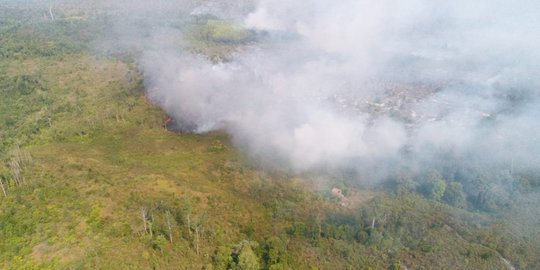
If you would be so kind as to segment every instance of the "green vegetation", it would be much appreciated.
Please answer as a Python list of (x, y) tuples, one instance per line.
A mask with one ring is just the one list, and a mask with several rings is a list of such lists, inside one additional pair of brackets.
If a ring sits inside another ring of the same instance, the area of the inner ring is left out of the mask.
[(256, 37), (254, 33), (245, 30), (227, 21), (221, 20), (206, 16), (194, 18), (191, 22), (188, 33), (186, 38), (189, 42), (188, 49), (205, 55), (210, 59), (214, 61), (227, 61), (227, 55), (235, 51), (238, 45), (249, 43), (254, 41)]
[[(0, 7), (0, 206), (0, 268), (9, 269), (366, 269), (505, 269), (504, 256), (518, 269), (534, 269), (540, 267), (538, 236), (528, 237), (537, 226), (513, 228), (506, 218), (517, 219), (510, 210), (498, 215), (478, 209), (501, 209), (501, 205), (485, 192), (477, 208), (467, 182), (444, 177), (437, 170), (426, 176), (397, 175), (384, 190), (368, 190), (343, 181), (331, 180), (322, 188), (308, 175), (294, 176), (281, 171), (264, 170), (251, 163), (231, 145), (225, 133), (177, 134), (169, 132), (162, 127), (166, 114), (145, 99), (141, 75), (131, 61), (108, 56), (94, 56), (88, 46), (90, 38), (101, 31), (103, 22), (101, 17), (74, 20), (60, 11), (55, 21), (48, 20), (38, 11), (26, 8)], [(194, 26), (192, 49), (210, 56), (221, 55), (248, 39), (248, 34), (223, 21), (206, 20)], [(519, 188), (533, 190), (540, 185), (533, 175), (519, 177)], [(333, 186), (341, 187), (345, 198), (338, 198), (329, 193)]]

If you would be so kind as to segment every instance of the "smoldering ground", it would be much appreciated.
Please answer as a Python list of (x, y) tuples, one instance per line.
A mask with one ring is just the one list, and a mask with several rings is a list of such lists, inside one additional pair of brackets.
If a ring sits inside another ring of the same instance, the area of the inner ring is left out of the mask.
[[(296, 2), (273, 0), (262, 0), (253, 2), (183, 2), (159, 1), (153, 4), (128, 0), (120, 5), (128, 5), (113, 31), (115, 40), (124, 47), (137, 48), (139, 66), (144, 74), (149, 97), (194, 132), (224, 130), (230, 134), (235, 144), (257, 159), (277, 161), (296, 171), (307, 171), (320, 168), (356, 168), (360, 175), (385, 178), (404, 169), (420, 173), (427, 168), (443, 168), (447, 178), (458, 177), (457, 171), (477, 168), (515, 177), (516, 173), (539, 170), (540, 142), (537, 137), (540, 131), (539, 72), (540, 21), (537, 16), (540, 6), (536, 1), (522, 1), (518, 4), (501, 1), (437, 1), (413, 0), (396, 3), (392, 1), (342, 1), (335, 3), (316, 0)], [(226, 56), (226, 61), (212, 59), (185, 48), (189, 31), (184, 22), (205, 16), (226, 19), (243, 31), (251, 31), (257, 38), (237, 45)]]

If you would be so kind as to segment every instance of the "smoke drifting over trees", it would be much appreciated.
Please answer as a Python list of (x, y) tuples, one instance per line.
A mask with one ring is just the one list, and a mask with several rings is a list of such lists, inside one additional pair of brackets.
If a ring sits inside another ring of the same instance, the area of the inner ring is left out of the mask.
[[(158, 13), (164, 21), (151, 23), (151, 27), (138, 27), (119, 23), (117, 29), (123, 43), (141, 49), (140, 67), (145, 75), (150, 97), (178, 120), (198, 132), (225, 130), (230, 133), (236, 144), (255, 156), (280, 160), (300, 171), (326, 166), (367, 168), (365, 164), (386, 164), (383, 170), (390, 171), (403, 165), (414, 168), (451, 161), (466, 167), (480, 165), (511, 171), (538, 169), (540, 145), (536, 135), (540, 133), (539, 116), (539, 55), (540, 35), (538, 13), (540, 6), (536, 1), (522, 1), (518, 4), (501, 1), (405, 1), (398, 3), (391, 1), (342, 1), (335, 3), (320, 1), (295, 2), (274, 0), (232, 5), (203, 3), (178, 5), (165, 1), (161, 10), (148, 5), (131, 5), (130, 13), (145, 15), (138, 17), (139, 23)], [(249, 29), (260, 42), (246, 42), (229, 55), (225, 61), (215, 61), (178, 48), (185, 40), (185, 31), (166, 23), (166, 19), (177, 15), (176, 11), (186, 14), (219, 16), (234, 21), (239, 29)]]
[(165, 268), (224, 269), (247, 268), (276, 269), (418, 268), (503, 269), (540, 269), (540, 176), (538, 131), (539, 102), (538, 5), (534, 3), (415, 1), (341, 1), (337, 3), (233, 0), (79, 1), (7, 0), (0, 4), (0, 215), (0, 260), (8, 269), (31, 268)]

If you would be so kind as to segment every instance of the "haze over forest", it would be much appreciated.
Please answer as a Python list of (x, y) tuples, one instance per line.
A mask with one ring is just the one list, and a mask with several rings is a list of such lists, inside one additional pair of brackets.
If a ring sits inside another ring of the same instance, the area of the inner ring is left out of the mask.
[(279, 0), (210, 1), (195, 0), (119, 1), (44, 1), (0, 0), (0, 185), (0, 237), (7, 240), (0, 247), (0, 268), (13, 269), (126, 269), (451, 269), (534, 269), (539, 267), (540, 215), (538, 210), (540, 177), (540, 2), (407, 0), (402, 2), (361, 0), (331, 2), (316, 0), (295, 2)]
[[(351, 1), (329, 4), (322, 1), (291, 3), (284, 1), (263, 1), (230, 7), (212, 3), (204, 4), (193, 9), (163, 1), (163, 9), (140, 3), (127, 9), (137, 22), (123, 16), (118, 20), (115, 34), (120, 44), (141, 50), (140, 67), (145, 76), (149, 96), (192, 131), (228, 130), (236, 144), (256, 156), (280, 159), (294, 169), (303, 170), (324, 166), (353, 167), (372, 162), (389, 164), (383, 170), (392, 171), (398, 166), (425, 166), (450, 157), (465, 167), (481, 162), (483, 166), (496, 166), (501, 170), (538, 169), (538, 126), (535, 120), (538, 115), (538, 50), (538, 19), (535, 15), (539, 7), (533, 0), (519, 5), (482, 1), (472, 4), (465, 1), (408, 1), (398, 4), (387, 2)], [(186, 40), (185, 33), (170, 25), (152, 19), (176, 16), (175, 10), (230, 19), (238, 29), (247, 29), (247, 33), (236, 33), (239, 39), (248, 34), (259, 41), (248, 42), (221, 59), (209, 59), (196, 53), (178, 50), (175, 45)]]

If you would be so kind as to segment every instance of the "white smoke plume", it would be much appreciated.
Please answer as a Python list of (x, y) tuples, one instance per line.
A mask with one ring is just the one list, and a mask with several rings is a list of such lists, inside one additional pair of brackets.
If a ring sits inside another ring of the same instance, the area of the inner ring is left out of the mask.
[(153, 25), (142, 34), (139, 29), (130, 29), (129, 43), (136, 43), (142, 51), (140, 66), (145, 75), (150, 97), (176, 119), (197, 133), (223, 129), (231, 135), (235, 144), (254, 156), (279, 160), (300, 171), (325, 166), (362, 166), (361, 162), (374, 163), (378, 162), (420, 164), (440, 159), (442, 155), (449, 155), (462, 162), (475, 162), (512, 169), (518, 164), (524, 168), (538, 168), (540, 160), (540, 101), (540, 2), (523, 0), (517, 3), (497, 0), (459, 1), (419, 0), (394, 1), (350, 0), (333, 2), (318, 0), (298, 1), (262, 0), (240, 6), (212, 4), (182, 5), (182, 11), (196, 15), (207, 12), (235, 21), (239, 26), (265, 34), (264, 41), (243, 46), (221, 63), (212, 61), (203, 56), (177, 49), (183, 33), (168, 26)]

